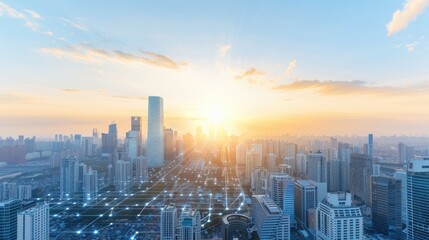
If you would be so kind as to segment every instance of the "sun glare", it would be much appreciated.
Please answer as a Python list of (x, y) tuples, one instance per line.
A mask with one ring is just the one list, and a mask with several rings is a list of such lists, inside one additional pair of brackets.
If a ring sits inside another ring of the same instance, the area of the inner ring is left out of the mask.
[(211, 107), (210, 110), (209, 114), (208, 119), (210, 122), (210, 123), (217, 124), (223, 123), (225, 121), (225, 117), (226, 118), (224, 109), (219, 106), (214, 106), (216, 107)]

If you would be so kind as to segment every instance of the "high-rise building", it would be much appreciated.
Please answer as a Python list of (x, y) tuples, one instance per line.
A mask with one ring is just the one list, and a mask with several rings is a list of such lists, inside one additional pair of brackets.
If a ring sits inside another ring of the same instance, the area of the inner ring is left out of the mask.
[(32, 186), (30, 185), (19, 185), (18, 188), (18, 199), (22, 200), (26, 200), (31, 198), (32, 196)]
[(307, 176), (307, 160), (306, 155), (302, 153), (298, 153), (297, 155), (296, 153), (297, 174), (300, 176)]
[(18, 197), (18, 193), (17, 184), (15, 183), (2, 182), (4, 183), (0, 183), (0, 201), (4, 201), (8, 200), (17, 199)]
[(317, 207), (318, 200), (317, 195), (317, 185), (313, 181), (307, 180), (297, 180), (294, 184), (294, 198), (295, 202), (294, 206), (295, 210), (295, 216), (298, 225), (302, 228), (307, 228), (307, 211)]
[(137, 156), (140, 156), (142, 153), (142, 118), (139, 116), (131, 116), (131, 131), (136, 131), (137, 133)]
[(424, 158), (424, 160), (413, 160), (409, 161), (407, 169), (407, 217), (408, 215), (407, 235), (408, 239), (419, 240), (429, 239), (429, 207), (428, 203), (429, 195), (429, 158)]
[(256, 168), (252, 171), (251, 176), (251, 189), (253, 193), (253, 194), (260, 195), (265, 194), (267, 185), (268, 173), (266, 169), (262, 168)]
[(407, 175), (406, 171), (398, 171), (394, 173), (394, 177), (401, 180), (401, 196), (402, 204), (401, 202), (402, 216), (402, 222), (405, 226), (407, 223)]
[(290, 216), (286, 214), (274, 203), (272, 199), (266, 196), (260, 195), (254, 195), (252, 198), (252, 216), (259, 239), (273, 239), (290, 240)]
[(223, 240), (249, 239), (249, 231), (251, 224), (251, 218), (245, 215), (241, 214), (229, 214), (222, 218), (222, 232)]
[(164, 130), (164, 144), (165, 160), (167, 160), (171, 161), (175, 159), (176, 155), (176, 138), (173, 129), (169, 128)]
[(335, 192), (342, 191), (342, 186), (341, 188), (342, 183), (341, 172), (342, 164), (343, 162), (339, 160), (334, 158), (334, 159), (328, 161), (327, 164), (327, 178), (328, 192)]
[(398, 163), (403, 164), (409, 161), (414, 158), (415, 152), (415, 151), (414, 147), (410, 146), (407, 145), (401, 142), (398, 145), (398, 154), (399, 156)]
[(351, 194), (342, 192), (343, 193), (328, 193), (327, 198), (323, 200), (318, 204), (316, 218), (316, 239), (319, 240), (345, 239), (350, 240), (359, 240), (363, 239), (363, 218), (360, 209), (352, 206)]
[(146, 182), (148, 178), (148, 171), (147, 162), (147, 158), (142, 155), (136, 159), (136, 164), (135, 175), (136, 173), (135, 179), (137, 184), (141, 184)]
[(341, 191), (350, 191), (350, 172), (351, 152), (351, 148), (352, 148), (350, 144), (340, 142), (338, 145), (338, 158), (341, 162), (341, 175), (340, 177), (342, 181), (341, 182)]
[(373, 160), (373, 134), (371, 133), (369, 134), (368, 135), (368, 151), (367, 153), (371, 160)]
[(96, 199), (98, 190), (98, 175), (96, 170), (92, 170), (91, 166), (89, 169), (84, 173), (83, 178), (83, 192), (84, 200), (87, 201), (91, 201), (95, 199)]
[(352, 195), (352, 200), (357, 202), (364, 203), (369, 205), (370, 201), (370, 177), (373, 172), (372, 162), (370, 156), (366, 154), (351, 154), (350, 173), (350, 192)]
[(270, 173), (275, 172), (277, 165), (277, 156), (273, 153), (269, 153), (267, 159), (268, 157), (268, 173)]
[(180, 240), (201, 240), (201, 216), (199, 211), (197, 210), (190, 209), (186, 209), (179, 215), (178, 230), (177, 239)]
[(309, 154), (308, 159), (308, 178), (316, 182), (327, 182), (327, 164), (326, 159), (323, 155), (323, 154), (319, 152), (320, 153)]
[(177, 218), (177, 210), (174, 203), (169, 205), (166, 205), (161, 211), (161, 215), (160, 220), (161, 218), (160, 229), (160, 239), (163, 240), (175, 240), (176, 238)]
[(78, 174), (79, 170), (78, 163), (79, 165), (78, 160), (76, 156), (67, 156), (67, 157), (61, 160), (60, 171), (60, 183), (61, 197), (63, 198), (67, 198), (71, 196), (72, 194), (76, 192), (78, 183)]
[(402, 214), (401, 205), (401, 180), (385, 176), (371, 176), (371, 201), (372, 219), (374, 231), (389, 236), (390, 239), (402, 239), (402, 219), (401, 212)]
[(155, 96), (149, 96), (148, 103), (148, 118), (147, 141), (147, 153), (148, 167), (152, 167), (156, 168), (162, 166), (164, 162), (164, 121), (163, 100), (161, 97)]
[(33, 207), (18, 213), (17, 216), (17, 240), (44, 240), (49, 239), (49, 203), (41, 203)]
[(140, 143), (141, 139), (139, 139), (139, 136), (140, 132), (138, 131), (131, 130), (126, 133), (126, 142), (127, 158), (128, 160), (133, 161), (139, 156), (140, 148)]
[(115, 187), (116, 191), (123, 192), (129, 191), (128, 190), (130, 186), (131, 188), (132, 178), (131, 165), (130, 161), (121, 160), (117, 160), (119, 161), (116, 161), (115, 174)]
[(16, 200), (10, 200), (2, 202), (0, 202), (0, 239), (17, 239), (17, 215), (18, 213), (21, 209), (21, 203), (20, 201), (15, 199)]
[(295, 215), (294, 210), (295, 209), (294, 204), (294, 181), (293, 177), (289, 176), (288, 174), (282, 173), (273, 173), (270, 177), (270, 197), (282, 210), (285, 214), (289, 215), (290, 219), (290, 227), (296, 227)]
[(246, 165), (246, 148), (244, 144), (241, 143), (236, 145), (236, 164), (240, 166), (242, 166)]
[(250, 150), (246, 151), (246, 166), (245, 164), (246, 170), (246, 178), (250, 183), (251, 178), (251, 174), (253, 170), (257, 167), (262, 167), (262, 153), (258, 149), (252, 148)]

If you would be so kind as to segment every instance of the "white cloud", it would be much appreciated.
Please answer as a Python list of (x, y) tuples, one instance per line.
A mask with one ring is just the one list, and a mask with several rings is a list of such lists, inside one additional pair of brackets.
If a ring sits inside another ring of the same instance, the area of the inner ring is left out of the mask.
[(79, 30), (86, 31), (88, 31), (88, 28), (87, 27), (73, 22), (65, 18), (61, 18), (62, 20), (70, 26)]
[(32, 10), (25, 9), (24, 11), (25, 11), (30, 14), (31, 17), (35, 19), (43, 19), (40, 14), (39, 14), (36, 12)]
[[(2, 2), (0, 2), (0, 16), (5, 16), (17, 19), (20, 19), (24, 21), (24, 25), (34, 31), (37, 31), (39, 27), (38, 26), (36, 23), (30, 20), (26, 17), (26, 15), (7, 5)], [(32, 11), (32, 12), (36, 14), (40, 17), (38, 14)]]
[(419, 14), (421, 14), (429, 4), (429, 0), (406, 0), (403, 5), (404, 5), (402, 10), (398, 10), (393, 13), (392, 19), (387, 25), (387, 35), (390, 36), (406, 28), (409, 24), (411, 22), (415, 20)]
[(219, 53), (221, 57), (223, 57), (228, 53), (232, 46), (230, 45), (224, 45), (219, 49)]
[(286, 74), (289, 76), (291, 75), (296, 67), (297, 63), (296, 59), (292, 59), (294, 60), (290, 61), (286, 70)]
[(414, 51), (416, 46), (417, 46), (419, 42), (418, 41), (414, 41), (416, 42), (410, 43), (405, 45), (405, 48), (410, 52)]

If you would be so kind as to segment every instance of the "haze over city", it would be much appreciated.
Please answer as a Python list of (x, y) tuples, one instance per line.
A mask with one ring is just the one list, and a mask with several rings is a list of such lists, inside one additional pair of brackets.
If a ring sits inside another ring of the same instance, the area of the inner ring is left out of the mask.
[(166, 123), (183, 131), (190, 131), (197, 125), (217, 118), (237, 134), (275, 135), (279, 132), (295, 134), (358, 134), (371, 131), (382, 135), (407, 134), (422, 135), (428, 128), (428, 82), (429, 43), (427, 39), (429, 16), (425, 10), (427, 1), (396, 1), (322, 2), (222, 2), (191, 1), (108, 3), (97, 1), (60, 1), (2, 2), (0, 6), (0, 43), (1, 105), (0, 130), (4, 135), (33, 134), (51, 137), (59, 127), (66, 133), (83, 132), (96, 127), (100, 129), (107, 123), (115, 120), (121, 129), (131, 115), (143, 115), (147, 110), (147, 95), (162, 95), (166, 103)]
[(0, 0), (0, 240), (45, 240), (50, 239), (91, 240), (429, 240), (429, 56), (429, 0), (351, 1), (198, 1), (194, 0), (174, 1), (22, 1)]

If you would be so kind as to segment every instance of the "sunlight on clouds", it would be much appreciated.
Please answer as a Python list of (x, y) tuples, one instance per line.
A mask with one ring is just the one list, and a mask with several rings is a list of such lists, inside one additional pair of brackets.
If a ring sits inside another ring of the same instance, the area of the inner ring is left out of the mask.
[(415, 20), (416, 20), (417, 16), (421, 14), (426, 8), (429, 4), (429, 0), (406, 0), (404, 3), (403, 8), (402, 10), (398, 10), (394, 12), (391, 20), (387, 25), (387, 35), (390, 36), (408, 27), (409, 23)]

